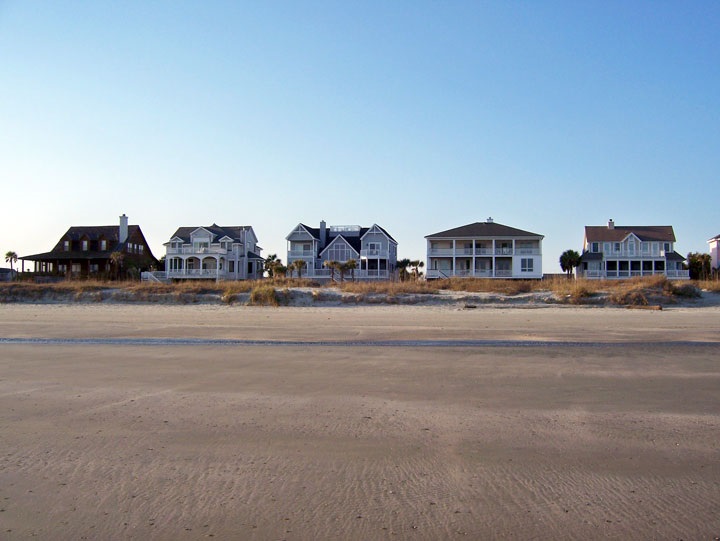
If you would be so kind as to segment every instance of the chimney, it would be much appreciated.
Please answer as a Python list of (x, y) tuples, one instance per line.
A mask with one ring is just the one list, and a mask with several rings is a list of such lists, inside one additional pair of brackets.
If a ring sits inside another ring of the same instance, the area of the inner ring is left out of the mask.
[(320, 237), (321, 249), (325, 247), (326, 246), (327, 236), (326, 222), (323, 220), (321, 220), (320, 225)]
[(123, 243), (127, 241), (128, 235), (128, 217), (124, 214), (120, 216), (119, 235), (119, 243)]
[(608, 229), (614, 229), (614, 224), (615, 226), (613, 219), (610, 219), (608, 222)]
[(486, 223), (490, 224), (494, 222), (492, 217), (488, 217), (486, 220)]

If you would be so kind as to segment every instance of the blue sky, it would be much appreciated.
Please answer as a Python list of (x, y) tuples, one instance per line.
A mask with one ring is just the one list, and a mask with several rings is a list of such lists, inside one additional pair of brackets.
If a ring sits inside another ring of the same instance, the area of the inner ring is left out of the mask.
[(425, 235), (492, 217), (498, 222), (544, 235), (544, 272), (559, 272), (558, 257), (566, 248), (581, 249), (584, 225), (603, 225), (611, 217), (620, 225), (674, 225), (678, 252), (707, 251), (706, 240), (720, 231), (720, 2), (440, 2), (408, 1), (130, 2), (0, 1), (0, 251), (15, 250), (20, 256), (49, 250), (70, 225), (112, 225), (123, 212), (141, 226), (157, 258), (177, 226), (206, 225), (253, 225), (264, 251), (285, 257), (285, 237), (296, 223), (382, 225), (398, 240), (400, 257), (425, 258)]

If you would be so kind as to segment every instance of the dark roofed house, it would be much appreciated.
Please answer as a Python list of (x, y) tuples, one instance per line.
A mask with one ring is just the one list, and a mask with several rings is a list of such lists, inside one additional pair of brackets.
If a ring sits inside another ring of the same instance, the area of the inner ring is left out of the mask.
[(518, 279), (542, 279), (542, 235), (497, 223), (491, 217), (485, 221), (469, 224), (426, 236), (427, 242), (427, 266), (426, 275), (428, 279), (455, 277), (472, 277)]
[(340, 263), (355, 260), (357, 264), (357, 270), (353, 271), (354, 277), (361, 280), (388, 279), (393, 275), (397, 264), (397, 241), (381, 226), (374, 224), (370, 227), (363, 227), (356, 225), (341, 225), (327, 226), (326, 221), (321, 221), (319, 228), (310, 227), (302, 223), (298, 224), (286, 238), (288, 244), (287, 257), (288, 267), (296, 260), (305, 260), (304, 276), (317, 279), (329, 279), (333, 272), (324, 266), (327, 261), (336, 261)]
[(689, 279), (689, 273), (684, 266), (685, 258), (673, 250), (676, 239), (672, 226), (618, 226), (610, 219), (607, 226), (586, 226), (580, 266), (576, 270), (577, 276), (594, 279), (619, 279), (639, 276), (662, 275), (675, 279)]
[[(107, 277), (128, 277), (132, 271), (138, 273), (149, 268), (157, 263), (141, 230), (138, 225), (129, 225), (127, 216), (123, 214), (117, 226), (72, 226), (60, 239), (53, 249), (48, 252), (20, 257), (24, 265), (24, 261), (34, 261), (34, 273), (70, 277), (90, 276)], [(119, 258), (111, 256), (116, 252), (123, 255)], [(118, 263), (113, 263), (113, 259), (119, 259)]]
[(179, 227), (168, 242), (164, 243), (166, 250), (165, 272), (145, 273), (143, 279), (163, 281), (170, 280), (210, 279), (221, 280), (233, 280), (256, 279), (262, 277), (264, 260), (260, 254), (262, 250), (257, 244), (258, 240), (251, 226), (220, 226), (214, 224), (207, 226)]

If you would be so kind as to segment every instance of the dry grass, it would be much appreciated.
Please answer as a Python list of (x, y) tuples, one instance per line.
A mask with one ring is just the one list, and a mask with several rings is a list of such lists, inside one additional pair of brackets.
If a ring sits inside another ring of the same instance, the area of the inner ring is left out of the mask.
[(284, 278), (249, 281), (190, 281), (168, 284), (128, 281), (70, 280), (44, 284), (21, 281), (0, 284), (0, 302), (59, 300), (102, 301), (111, 297), (117, 300), (148, 302), (162, 302), (164, 297), (182, 303), (198, 302), (201, 295), (217, 295), (223, 302), (234, 303), (241, 294), (250, 294), (250, 304), (279, 305), (290, 299), (289, 288), (315, 288), (313, 299), (320, 302), (323, 298), (323, 288), (337, 288), (351, 295), (348, 300), (376, 302), (384, 295), (387, 303), (398, 302), (398, 295), (434, 295), (440, 290), (464, 292), (491, 293), (510, 296), (533, 292), (549, 292), (562, 302), (581, 304), (592, 302), (625, 305), (644, 305), (671, 302), (679, 298), (694, 298), (700, 296), (700, 290), (720, 293), (720, 281), (712, 280), (697, 282), (680, 281), (674, 282), (660, 276), (604, 281), (583, 279), (569, 280), (561, 277), (540, 281), (457, 278), (427, 282), (423, 281), (326, 282), (322, 284), (308, 279)]
[(269, 285), (258, 285), (251, 290), (249, 304), (255, 306), (279, 306), (280, 302), (279, 297), (275, 288)]
[(362, 294), (385, 294), (389, 295), (406, 294), (436, 294), (438, 289), (433, 282), (415, 281), (397, 282), (389, 281), (355, 282), (349, 281), (332, 284), (328, 284), (332, 287), (337, 287), (344, 292)]

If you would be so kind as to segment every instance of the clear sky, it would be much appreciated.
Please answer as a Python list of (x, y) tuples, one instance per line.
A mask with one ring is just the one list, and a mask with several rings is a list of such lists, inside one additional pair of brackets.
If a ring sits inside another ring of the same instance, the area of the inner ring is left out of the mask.
[(13, 250), (21, 256), (50, 250), (70, 225), (112, 225), (122, 213), (141, 226), (157, 258), (177, 226), (253, 225), (264, 251), (286, 257), (285, 237), (297, 223), (382, 225), (399, 241), (399, 257), (425, 258), (425, 235), (486, 219), (544, 235), (544, 272), (559, 272), (558, 257), (566, 248), (581, 250), (584, 225), (602, 225), (611, 217), (619, 225), (673, 225), (679, 252), (708, 251), (706, 240), (720, 231), (720, 2), (714, 1), (516, 1), (178, 1), (0, 1), (0, 253)]

